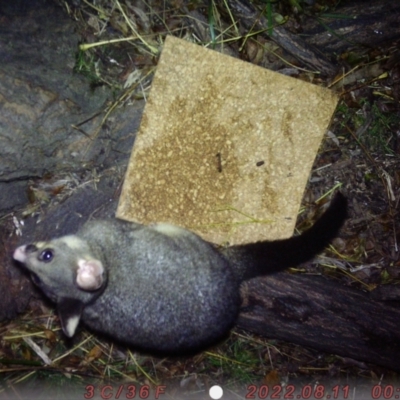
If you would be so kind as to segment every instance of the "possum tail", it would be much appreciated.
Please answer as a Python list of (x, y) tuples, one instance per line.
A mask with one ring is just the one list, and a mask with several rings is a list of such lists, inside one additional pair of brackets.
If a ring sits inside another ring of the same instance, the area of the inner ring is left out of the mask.
[(257, 276), (271, 274), (302, 263), (311, 259), (320, 252), (334, 239), (347, 217), (347, 200), (339, 191), (332, 201), (329, 207), (310, 229), (300, 235), (286, 239), (271, 241), (264, 241), (228, 247), (221, 250), (223, 254), (227, 257), (233, 266), (240, 282)]

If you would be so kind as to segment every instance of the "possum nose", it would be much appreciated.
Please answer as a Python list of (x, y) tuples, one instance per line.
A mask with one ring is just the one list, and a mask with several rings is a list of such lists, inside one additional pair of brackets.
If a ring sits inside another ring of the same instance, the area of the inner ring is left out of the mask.
[(13, 258), (16, 260), (20, 262), (25, 263), (25, 262), (27, 258), (27, 254), (33, 252), (37, 250), (37, 248), (35, 245), (31, 244), (29, 245), (20, 246), (14, 251)]
[(26, 247), (28, 246), (20, 246), (14, 251), (13, 256), (14, 259), (23, 263), (26, 259)]

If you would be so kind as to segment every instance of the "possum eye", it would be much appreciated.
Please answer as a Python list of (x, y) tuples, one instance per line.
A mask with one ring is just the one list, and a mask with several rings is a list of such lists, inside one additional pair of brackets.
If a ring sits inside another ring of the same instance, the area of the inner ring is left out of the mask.
[(42, 251), (39, 256), (39, 260), (45, 262), (50, 262), (53, 258), (54, 255), (52, 250), (50, 249), (46, 249)]

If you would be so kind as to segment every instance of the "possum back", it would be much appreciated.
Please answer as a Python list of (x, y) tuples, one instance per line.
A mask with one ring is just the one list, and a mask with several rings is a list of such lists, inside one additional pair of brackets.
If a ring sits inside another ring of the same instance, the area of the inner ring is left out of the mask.
[(133, 342), (137, 347), (168, 351), (189, 349), (215, 340), (232, 327), (236, 319), (240, 302), (239, 285), (232, 272), (229, 263), (217, 250), (194, 234), (186, 230), (161, 223), (151, 228), (140, 226), (135, 229), (130, 229), (130, 224), (120, 221), (112, 221), (112, 230), (109, 221), (90, 223), (79, 237), (90, 242), (96, 232), (96, 247), (104, 249), (102, 256), (108, 268), (108, 279), (107, 286), (102, 295), (84, 309), (82, 319), (89, 327), (127, 342)]

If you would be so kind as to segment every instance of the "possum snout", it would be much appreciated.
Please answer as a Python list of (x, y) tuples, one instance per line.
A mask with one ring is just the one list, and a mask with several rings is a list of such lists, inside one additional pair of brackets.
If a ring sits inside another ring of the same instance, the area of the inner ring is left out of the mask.
[(24, 263), (25, 262), (27, 258), (26, 251), (27, 246), (23, 245), (24, 246), (20, 246), (14, 251), (13, 256), (14, 260)]
[(26, 262), (28, 254), (34, 252), (38, 250), (37, 246), (33, 244), (28, 244), (30, 245), (24, 245), (20, 246), (15, 250), (13, 254), (13, 258), (17, 261), (24, 263)]

